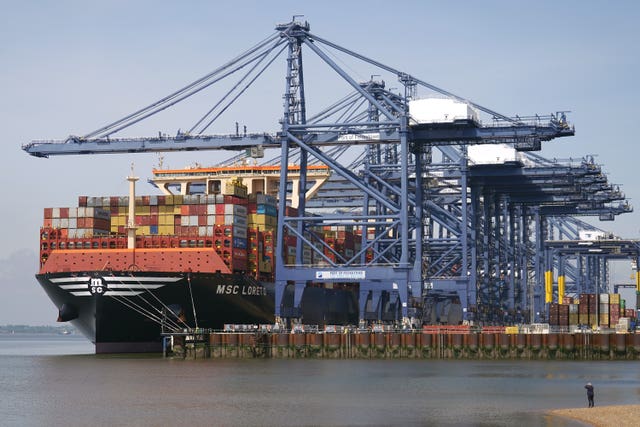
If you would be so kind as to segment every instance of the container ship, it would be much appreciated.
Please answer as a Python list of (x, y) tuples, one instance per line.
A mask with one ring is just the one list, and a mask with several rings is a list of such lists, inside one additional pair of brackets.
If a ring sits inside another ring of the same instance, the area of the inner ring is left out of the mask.
[[(95, 344), (96, 353), (154, 352), (162, 349), (162, 333), (197, 328), (220, 330), (231, 324), (273, 324), (275, 299), (274, 282), (274, 251), (278, 211), (276, 198), (280, 166), (251, 166), (245, 165), (208, 168), (198, 166), (186, 169), (154, 169), (151, 181), (162, 194), (145, 196), (135, 196), (135, 177), (129, 176), (129, 195), (100, 197), (80, 196), (76, 207), (44, 208), (44, 221), (40, 231), (40, 267), (37, 280), (58, 309), (58, 321), (71, 323)], [(306, 324), (356, 324), (358, 320), (357, 286), (307, 284), (302, 297), (302, 316)], [(349, 230), (320, 230), (326, 238), (352, 252), (356, 240)], [(310, 167), (311, 196), (331, 174), (326, 166)], [(295, 262), (296, 237), (284, 236), (285, 262)], [(282, 299), (283, 308), (293, 307), (293, 286), (288, 286)], [(295, 166), (290, 166), (290, 176), (295, 180)]]

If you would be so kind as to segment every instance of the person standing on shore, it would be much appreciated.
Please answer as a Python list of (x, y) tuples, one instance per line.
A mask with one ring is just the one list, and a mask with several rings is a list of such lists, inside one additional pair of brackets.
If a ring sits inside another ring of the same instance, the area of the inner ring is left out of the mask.
[(586, 391), (587, 389), (588, 407), (590, 408), (594, 407), (594, 389), (593, 385), (589, 382), (585, 385)]

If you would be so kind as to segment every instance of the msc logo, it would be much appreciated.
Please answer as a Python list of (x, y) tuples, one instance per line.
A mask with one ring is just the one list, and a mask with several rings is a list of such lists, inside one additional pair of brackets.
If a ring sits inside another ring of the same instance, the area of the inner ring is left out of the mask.
[(103, 295), (107, 290), (107, 286), (103, 281), (103, 279), (98, 277), (99, 278), (91, 278), (90, 281), (89, 286), (89, 290), (92, 295)]

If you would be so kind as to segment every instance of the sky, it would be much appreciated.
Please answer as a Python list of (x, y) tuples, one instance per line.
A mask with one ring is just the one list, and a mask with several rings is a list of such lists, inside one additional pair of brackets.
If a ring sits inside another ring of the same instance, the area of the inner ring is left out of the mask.
[[(3, 186), (0, 220), (4, 227), (0, 248), (0, 324), (53, 324), (58, 313), (36, 282), (38, 235), (45, 207), (75, 206), (79, 195), (117, 195), (127, 193), (126, 178), (132, 163), (141, 179), (138, 194), (154, 194), (153, 188), (144, 182), (160, 159), (157, 154), (52, 157), (48, 159), (33, 158), (22, 151), (21, 145), (37, 139), (63, 139), (70, 135), (82, 135), (118, 119), (196, 80), (273, 33), (276, 25), (303, 14), (313, 33), (508, 116), (542, 114), (566, 110), (577, 135), (543, 144), (542, 156), (561, 159), (594, 155), (612, 183), (619, 184), (636, 211), (597, 226), (625, 238), (640, 238), (640, 192), (636, 172), (640, 150), (633, 132), (640, 116), (639, 99), (640, 54), (637, 43), (640, 38), (640, 3), (633, 1), (481, 1), (319, 1), (108, 1), (0, 1), (0, 112)], [(232, 133), (236, 121), (256, 132), (277, 132), (284, 89), (284, 62), (265, 76), (265, 84), (246, 93), (242, 104), (217, 124), (211, 133)], [(193, 125), (215, 97), (202, 96), (190, 106), (126, 132), (123, 136), (157, 135), (158, 130), (170, 134)], [(344, 85), (321, 73), (320, 64), (309, 62), (307, 79), (309, 104), (321, 106), (346, 94)], [(163, 155), (165, 165), (180, 167), (195, 163), (212, 164), (234, 155), (235, 152), (202, 152)], [(341, 63), (361, 81), (376, 71), (352, 68), (348, 62)], [(393, 78), (386, 80), (389, 87), (400, 87)]]

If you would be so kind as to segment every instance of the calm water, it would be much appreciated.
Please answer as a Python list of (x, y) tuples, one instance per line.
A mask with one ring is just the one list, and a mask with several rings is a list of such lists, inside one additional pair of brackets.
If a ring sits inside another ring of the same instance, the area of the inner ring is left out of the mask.
[(14, 426), (110, 426), (123, 425), (146, 426), (180, 425), (193, 426), (262, 426), (335, 425), (462, 426), (573, 426), (580, 425), (544, 416), (541, 411), (552, 408), (586, 406), (584, 384), (590, 380), (596, 387), (596, 405), (637, 403), (640, 399), (640, 370), (637, 362), (538, 362), (290, 360), (216, 360), (182, 361), (134, 355), (98, 356), (91, 354), (93, 349), (83, 338), (71, 336), (24, 336), (0, 336), (0, 424)]

